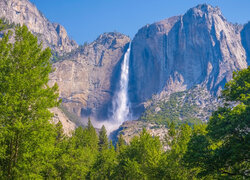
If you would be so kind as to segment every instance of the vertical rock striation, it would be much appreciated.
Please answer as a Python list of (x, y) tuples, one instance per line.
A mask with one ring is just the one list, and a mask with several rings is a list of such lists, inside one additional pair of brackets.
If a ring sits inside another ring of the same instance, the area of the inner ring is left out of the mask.
[(203, 4), (190, 9), (188, 12), (181, 16), (174, 17), (146, 26), (139, 30), (132, 42), (131, 58), (130, 93), (130, 97), (134, 104), (138, 104), (150, 98), (155, 94), (164, 92), (169, 93), (186, 90), (198, 84), (202, 84), (213, 94), (218, 94), (226, 82), (232, 78), (232, 72), (236, 70), (242, 69), (247, 67), (245, 50), (242, 46), (240, 28), (226, 21), (220, 10), (209, 5)]
[(75, 41), (71, 40), (68, 36), (66, 31), (63, 26), (55, 23), (52, 23), (46, 19), (44, 15), (28, 0), (0, 0), (0, 18), (4, 18), (4, 19), (9, 21), (9, 22), (22, 25), (25, 24), (31, 32), (37, 36), (39, 40), (43, 42), (46, 47), (50, 47), (59, 54), (63, 54), (64, 53), (69, 52), (78, 47)]
[(250, 22), (247, 22), (249, 23), (245, 24), (241, 32), (242, 44), (246, 51), (247, 58), (247, 62), (249, 66), (250, 64)]
[(49, 82), (52, 84), (56, 82), (59, 86), (60, 92), (60, 96), (63, 100), (63, 104), (67, 107), (69, 111), (83, 117), (93, 116), (94, 118), (101, 119), (107, 118), (108, 114), (108, 110), (111, 104), (112, 97), (116, 88), (115, 86), (118, 81), (120, 70), (120, 64), (124, 54), (130, 41), (129, 37), (119, 33), (104, 33), (98, 37), (95, 41), (69, 56), (69, 59), (55, 63), (54, 66), (55, 70), (50, 77), (51, 81)]

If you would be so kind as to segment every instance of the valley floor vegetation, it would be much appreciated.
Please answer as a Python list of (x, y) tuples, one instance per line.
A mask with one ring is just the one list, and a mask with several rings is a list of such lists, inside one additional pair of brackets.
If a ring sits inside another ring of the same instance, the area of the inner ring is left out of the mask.
[[(56, 124), (51, 123), (52, 114), (48, 109), (59, 105), (57, 84), (52, 87), (47, 85), (52, 68), (50, 63), (51, 53), (50, 49), (43, 49), (41, 44), (38, 44), (37, 38), (32, 35), (25, 26), (18, 26), (15, 30), (15, 42), (10, 44), (9, 39), (11, 32), (5, 34), (0, 41), (0, 179), (250, 179), (250, 173), (249, 155), (250, 149), (249, 145), (250, 103), (250, 67), (234, 74), (233, 80), (227, 83), (221, 97), (226, 101), (225, 105), (214, 112), (207, 124), (203, 124), (191, 126), (184, 124), (177, 126), (173, 123), (169, 123), (169, 131), (165, 136), (165, 141), (161, 143), (158, 137), (153, 137), (144, 129), (138, 137), (134, 137), (129, 144), (125, 144), (122, 135), (119, 135), (118, 141), (115, 146), (108, 139), (104, 125), (98, 135), (90, 120), (85, 128), (79, 127), (73, 132), (71, 137), (65, 136), (60, 123)], [(162, 143), (169, 148), (164, 152)]]

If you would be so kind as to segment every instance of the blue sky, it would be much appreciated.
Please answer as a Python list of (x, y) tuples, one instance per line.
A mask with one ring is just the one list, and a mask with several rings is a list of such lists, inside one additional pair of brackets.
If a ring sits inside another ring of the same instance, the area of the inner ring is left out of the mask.
[(128, 35), (132, 38), (138, 30), (140, 28), (145, 25), (176, 15), (184, 14), (188, 9), (202, 3), (206, 3), (215, 6), (219, 6), (223, 14), (229, 22), (244, 24), (250, 20), (250, 0), (29, 0), (37, 6), (50, 21), (62, 24), (66, 29), (70, 37), (75, 40), (80, 44), (82, 44), (86, 41), (91, 42), (97, 38), (102, 33), (106, 32), (117, 31)]

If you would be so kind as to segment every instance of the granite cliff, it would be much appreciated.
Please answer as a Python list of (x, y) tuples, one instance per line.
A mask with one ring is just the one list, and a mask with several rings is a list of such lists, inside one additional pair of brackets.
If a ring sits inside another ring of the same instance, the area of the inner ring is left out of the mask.
[[(247, 67), (250, 62), (250, 22), (244, 25), (232, 24), (225, 19), (219, 8), (203, 4), (190, 9), (183, 15), (173, 17), (142, 27), (132, 40), (129, 77), (129, 96), (134, 117), (140, 117), (142, 112), (144, 117), (147, 112), (151, 112), (155, 115), (160, 114), (166, 114), (163, 109), (167, 107), (172, 93), (184, 92), (175, 96), (180, 112), (188, 105), (195, 106), (195, 111), (189, 112), (187, 116), (193, 116), (205, 122), (211, 113), (220, 103), (217, 98), (225, 83), (232, 78), (232, 72)], [(58, 83), (63, 106), (66, 111), (80, 118), (86, 118), (90, 116), (98, 120), (106, 119), (110, 116), (111, 102), (119, 81), (121, 62), (131, 40), (128, 36), (114, 32), (101, 34), (94, 42), (80, 46), (68, 37), (66, 30), (59, 24), (49, 22), (34, 5), (27, 0), (0, 0), (0, 17), (16, 24), (25, 24), (46, 46), (51, 47), (57, 56), (57, 62), (53, 63), (54, 71), (50, 76), (50, 84)], [(185, 120), (186, 113), (177, 113), (175, 117), (180, 120)]]
[(69, 111), (74, 113), (80, 117), (86, 118), (90, 116), (96, 119), (106, 119), (108, 116), (112, 97), (116, 88), (116, 82), (119, 81), (120, 65), (124, 53), (128, 47), (128, 44), (131, 38), (119, 33), (104, 33), (98, 37), (95, 41), (83, 47), (80, 47), (77, 51), (73, 52), (62, 61), (53, 64), (55, 71), (50, 75), (51, 83), (52, 84), (56, 82), (59, 86), (60, 92), (60, 96), (63, 100), (63, 104)]
[(42, 41), (45, 47), (49, 47), (53, 50), (55, 54), (61, 55), (67, 52), (69, 52), (78, 47), (77, 43), (69, 38), (65, 29), (62, 25), (55, 23), (51, 23), (29, 0), (0, 0), (0, 6), (1, 10), (0, 13), (0, 17), (6, 20), (10, 23), (21, 24), (21, 25), (25, 24), (32, 33), (38, 37), (39, 41)]
[(250, 64), (250, 22), (248, 22), (248, 23), (244, 25), (242, 30), (241, 33), (242, 44), (245, 49), (247, 58), (247, 62), (249, 66)]
[[(245, 36), (245, 46), (249, 48), (249, 40), (248, 33), (241, 33), (242, 26), (232, 24), (226, 21), (220, 10), (209, 5), (203, 4), (190, 9), (183, 15), (167, 19), (144, 27), (138, 31), (132, 42), (131, 58), (130, 89), (130, 96), (131, 100), (135, 106), (151, 98), (153, 94), (169, 94), (175, 92), (188, 90), (195, 85), (199, 84), (208, 90), (212, 94), (216, 96), (224, 86), (226, 82), (232, 78), (232, 72), (247, 67), (247, 63), (246, 58), (248, 49), (243, 47), (241, 40), (241, 36)], [(249, 29), (246, 25), (245, 32)]]

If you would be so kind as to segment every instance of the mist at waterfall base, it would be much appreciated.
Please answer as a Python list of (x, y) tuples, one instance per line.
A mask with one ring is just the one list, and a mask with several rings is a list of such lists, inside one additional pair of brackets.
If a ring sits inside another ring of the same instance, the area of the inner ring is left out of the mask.
[(100, 128), (103, 124), (107, 130), (108, 134), (113, 131), (119, 128), (120, 125), (124, 122), (128, 120), (131, 120), (130, 108), (128, 94), (129, 71), (129, 62), (130, 56), (131, 42), (124, 56), (124, 58), (121, 67), (121, 72), (118, 91), (116, 91), (112, 101), (112, 113), (111, 111), (112, 116), (110, 117), (108, 121), (97, 122), (93, 122), (93, 125), (98, 128)]

